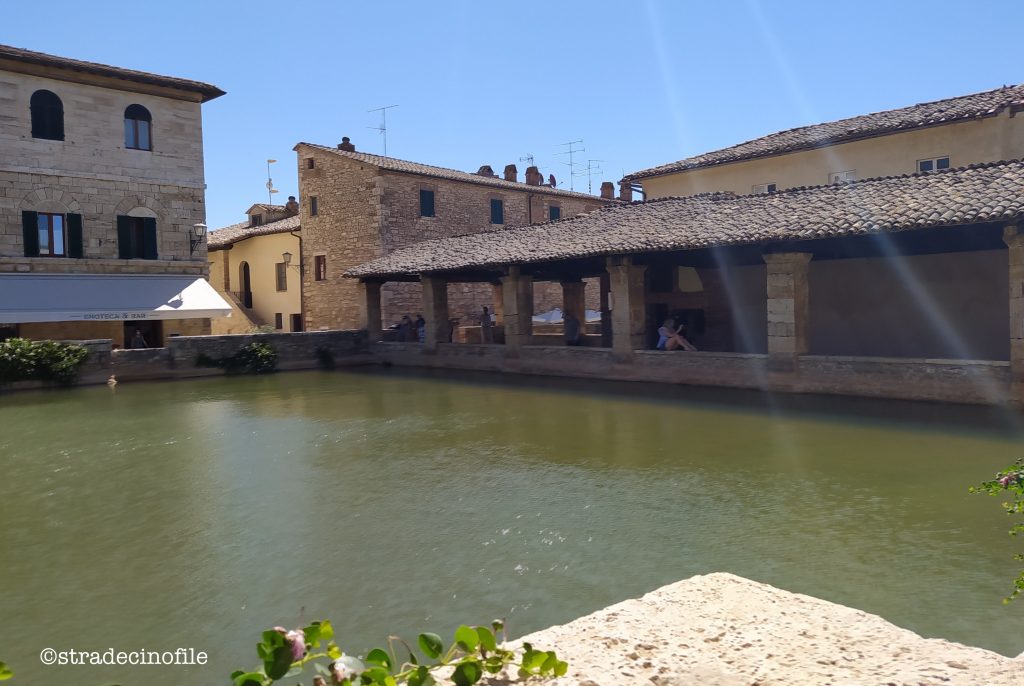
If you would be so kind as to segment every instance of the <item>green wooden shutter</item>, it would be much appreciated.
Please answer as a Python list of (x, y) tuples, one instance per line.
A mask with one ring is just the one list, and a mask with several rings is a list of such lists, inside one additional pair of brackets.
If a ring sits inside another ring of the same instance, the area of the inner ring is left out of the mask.
[(118, 255), (120, 259), (130, 259), (133, 257), (132, 244), (131, 225), (130, 218), (126, 216), (116, 216), (118, 240)]
[(77, 214), (67, 214), (68, 240), (68, 257), (73, 258), (81, 258), (84, 256), (82, 215)]
[(143, 218), (144, 229), (143, 234), (143, 250), (142, 257), (145, 259), (158, 259), (156, 219), (152, 218)]
[(39, 256), (38, 212), (30, 211), (22, 211), (23, 223), (24, 253), (26, 257), (34, 257)]

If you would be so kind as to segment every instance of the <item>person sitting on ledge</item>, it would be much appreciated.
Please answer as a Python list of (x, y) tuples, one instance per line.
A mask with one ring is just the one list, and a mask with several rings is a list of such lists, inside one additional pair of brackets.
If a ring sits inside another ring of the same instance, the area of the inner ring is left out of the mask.
[(682, 335), (683, 325), (676, 326), (674, 318), (667, 318), (658, 330), (659, 338), (656, 348), (659, 350), (664, 350), (668, 351), (679, 350), (695, 351), (698, 349)]

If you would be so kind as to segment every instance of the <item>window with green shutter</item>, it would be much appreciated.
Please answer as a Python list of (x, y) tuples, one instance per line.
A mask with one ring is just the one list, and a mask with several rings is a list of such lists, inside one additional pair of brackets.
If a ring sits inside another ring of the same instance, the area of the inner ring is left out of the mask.
[(158, 259), (158, 240), (156, 228), (156, 220), (153, 218), (118, 216), (117, 221), (119, 259)]
[(23, 219), (23, 232), (24, 254), (27, 257), (34, 257), (39, 256), (38, 225), (38, 213), (31, 211), (23, 211), (22, 215)]

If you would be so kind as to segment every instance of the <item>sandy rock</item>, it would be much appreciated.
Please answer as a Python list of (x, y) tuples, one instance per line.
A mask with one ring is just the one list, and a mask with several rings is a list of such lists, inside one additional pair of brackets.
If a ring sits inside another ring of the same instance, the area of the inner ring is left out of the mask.
[[(899, 686), (943, 685), (952, 686), (1024, 686), (1024, 660), (1006, 657), (990, 651), (937, 639), (927, 639), (870, 614), (807, 596), (795, 594), (729, 574), (717, 573), (687, 579), (572, 621), (521, 638), (539, 649), (553, 649), (570, 664), (568, 675), (544, 683), (556, 686), (648, 685), (653, 686), (789, 686), (844, 685)], [(518, 683), (514, 677), (483, 681), (492, 685)]]

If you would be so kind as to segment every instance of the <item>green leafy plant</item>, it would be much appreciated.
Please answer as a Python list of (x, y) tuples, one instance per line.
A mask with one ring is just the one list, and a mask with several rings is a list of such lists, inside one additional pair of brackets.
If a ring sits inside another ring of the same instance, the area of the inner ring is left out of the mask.
[(12, 338), (0, 342), (0, 383), (31, 380), (51, 381), (67, 386), (73, 385), (81, 369), (88, 357), (88, 350), (82, 345), (49, 341), (35, 341), (19, 338)]
[[(1001, 503), (1005, 511), (1009, 516), (1024, 516), (1024, 458), (1015, 461), (1013, 465), (997, 473), (994, 479), (982, 483), (969, 489), (971, 493), (986, 493), (991, 496), (1002, 495), (1011, 498)], [(1012, 592), (1003, 602), (1009, 602), (1018, 597), (1024, 590), (1024, 568), (1013, 581), (1014, 586)], [(1014, 536), (1024, 533), (1024, 521), (1017, 521), (1008, 532)], [(1024, 561), (1024, 553), (1018, 553), (1013, 558), (1019, 561)]]
[(257, 340), (243, 347), (231, 356), (223, 358), (214, 358), (204, 353), (197, 355), (195, 363), (199, 367), (206, 367), (223, 368), (227, 374), (263, 374), (275, 372), (277, 363), (277, 352), (268, 344)]
[(14, 675), (13, 671), (8, 667), (6, 663), (0, 661), (0, 681), (10, 680)]
[[(429, 633), (419, 634), (416, 645), (425, 660), (420, 658), (409, 644), (395, 636), (389, 637), (387, 648), (374, 648), (361, 657), (345, 655), (335, 641), (333, 629), (329, 621), (315, 622), (302, 629), (288, 630), (280, 626), (264, 632), (256, 650), (262, 663), (252, 671), (237, 670), (231, 674), (232, 686), (268, 686), (283, 678), (300, 676), (308, 666), (315, 671), (312, 686), (433, 686), (438, 683), (435, 673), (443, 670), (454, 686), (473, 686), (486, 674), (497, 674), (508, 666), (516, 666), (522, 678), (560, 676), (567, 672), (568, 664), (557, 657), (554, 651), (538, 651), (528, 643), (523, 644), (521, 655), (503, 646), (506, 639), (503, 622), (496, 620), (489, 627), (460, 625), (447, 649), (440, 635)], [(396, 645), (404, 649), (407, 659), (398, 660)], [(501, 644), (496, 640), (499, 633), (503, 636)]]

